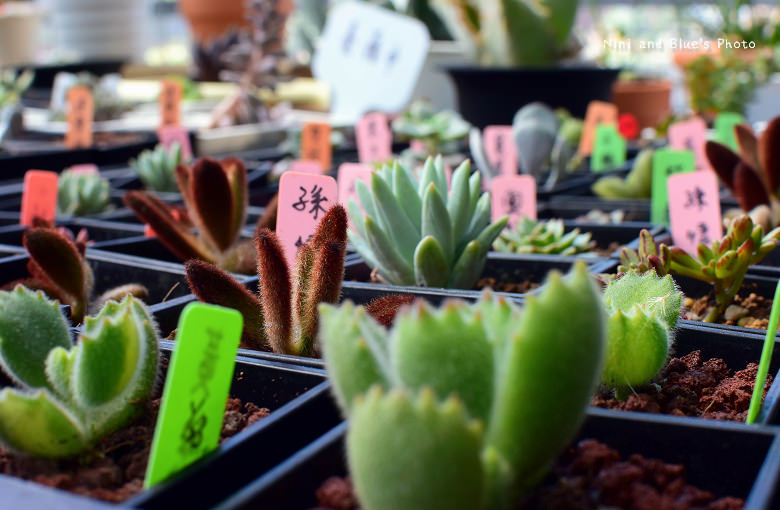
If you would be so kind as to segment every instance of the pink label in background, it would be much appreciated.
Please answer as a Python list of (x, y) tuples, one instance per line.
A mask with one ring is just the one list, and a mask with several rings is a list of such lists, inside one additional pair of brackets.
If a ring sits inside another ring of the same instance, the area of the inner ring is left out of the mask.
[(503, 175), (513, 175), (518, 173), (517, 160), (517, 151), (512, 134), (512, 126), (507, 126), (492, 125), (485, 127), (483, 134), (483, 144), (485, 153), (489, 163), (495, 168), (499, 169), (499, 173)]
[(319, 221), (330, 207), (338, 203), (338, 187), (336, 181), (330, 176), (301, 173), (288, 171), (283, 174), (280, 180), (278, 210), (276, 228), (276, 232), (284, 248), (289, 264), (294, 264), (298, 248), (309, 239), (314, 232)]
[(355, 129), (359, 160), (362, 163), (370, 163), (388, 161), (392, 156), (392, 133), (390, 129), (387, 116), (383, 113), (375, 112), (363, 116), (357, 123)]
[(494, 178), (491, 183), (491, 217), (494, 221), (505, 215), (509, 215), (509, 224), (513, 225), (522, 217), (536, 218), (537, 214), (536, 201), (536, 185), (535, 180), (532, 176), (515, 174), (517, 175), (500, 175)]
[(24, 179), (20, 220), (20, 225), (32, 226), (34, 218), (39, 218), (53, 223), (55, 221), (57, 200), (58, 182), (58, 176), (57, 172), (38, 170), (30, 170), (25, 173)]
[(346, 207), (350, 198), (354, 198), (358, 205), (361, 205), (355, 187), (356, 181), (361, 180), (370, 186), (370, 181), (373, 170), (369, 165), (357, 163), (344, 163), (340, 165), (338, 172), (338, 193), (339, 203)]
[(323, 175), (323, 170), (320, 162), (311, 160), (294, 160), (290, 165), (290, 167), (288, 171), (302, 173), (318, 175)]
[(168, 126), (163, 126), (158, 129), (158, 139), (161, 144), (166, 147), (170, 147), (172, 143), (177, 142), (182, 146), (182, 159), (189, 160), (193, 155), (188, 131), (184, 127), (176, 125), (170, 125)]
[(669, 209), (672, 237), (675, 246), (679, 247), (691, 254), (696, 254), (699, 242), (708, 245), (714, 240), (722, 238), (721, 216), (717, 177), (713, 172), (707, 170), (669, 175), (667, 183), (669, 202)]
[(706, 156), (705, 149), (707, 126), (703, 119), (697, 117), (689, 120), (675, 123), (669, 126), (668, 131), (669, 146), (673, 149), (680, 150), (691, 150), (695, 156), (697, 170), (707, 170), (710, 168)]
[(77, 164), (79, 165), (74, 165), (68, 168), (67, 170), (74, 174), (98, 174), (99, 170), (98, 166), (94, 164)]

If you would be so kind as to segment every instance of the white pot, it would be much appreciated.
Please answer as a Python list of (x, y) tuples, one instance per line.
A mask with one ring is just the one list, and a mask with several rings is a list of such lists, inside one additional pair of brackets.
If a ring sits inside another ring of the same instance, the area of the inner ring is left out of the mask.
[(459, 44), (449, 41), (432, 41), (425, 63), (413, 95), (413, 99), (428, 99), (436, 110), (457, 110), (457, 97), (455, 87), (451, 79), (444, 69), (447, 65), (460, 65), (472, 63), (472, 59), (468, 57)]
[(56, 47), (63, 56), (84, 60), (110, 58), (141, 59), (143, 51), (143, 25), (150, 13), (148, 9), (149, 4), (147, 0), (44, 0), (50, 13)]
[(34, 63), (36, 54), (38, 38), (38, 29), (43, 13), (33, 4), (18, 2), (4, 3), (0, 15), (0, 67)]

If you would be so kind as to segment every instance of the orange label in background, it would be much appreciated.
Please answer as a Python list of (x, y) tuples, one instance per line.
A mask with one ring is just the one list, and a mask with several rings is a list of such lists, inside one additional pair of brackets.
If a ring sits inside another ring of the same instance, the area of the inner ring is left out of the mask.
[(590, 155), (593, 150), (596, 128), (600, 124), (607, 124), (615, 126), (617, 129), (618, 110), (615, 104), (594, 100), (589, 103), (585, 117), (583, 131), (580, 142), (579, 149), (580, 154), (585, 155)]
[(182, 86), (179, 81), (171, 79), (167, 79), (161, 81), (162, 87), (159, 98), (161, 126), (175, 126), (180, 124), (180, 105), (183, 93)]
[(21, 210), (20, 224), (26, 226), (32, 226), (34, 218), (38, 218), (52, 223), (55, 221), (56, 213), (58, 182), (58, 174), (55, 172), (39, 170), (30, 170), (25, 173), (24, 180)]
[(331, 168), (331, 162), (332, 152), (330, 138), (331, 128), (329, 124), (323, 123), (308, 123), (304, 125), (301, 136), (301, 160), (316, 161), (320, 163), (324, 173), (328, 173)]
[(77, 148), (88, 148), (92, 146), (93, 142), (93, 117), (94, 111), (93, 98), (91, 92), (87, 86), (74, 86), (68, 90), (67, 97), (67, 112), (66, 116), (67, 126), (67, 130), (65, 136), (65, 141), (66, 147), (70, 149)]

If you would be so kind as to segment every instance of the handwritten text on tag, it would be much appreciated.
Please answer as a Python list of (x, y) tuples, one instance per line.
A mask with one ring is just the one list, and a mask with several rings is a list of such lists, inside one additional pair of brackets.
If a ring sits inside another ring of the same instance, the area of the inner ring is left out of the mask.
[(696, 254), (698, 244), (702, 243), (709, 246), (712, 241), (722, 237), (722, 231), (720, 205), (717, 176), (709, 170), (670, 175), (667, 181), (669, 200), (669, 209), (673, 244), (692, 254)]
[(505, 175), (513, 175), (518, 173), (517, 154), (517, 150), (512, 133), (512, 126), (506, 126), (492, 125), (485, 127), (483, 134), (483, 143), (485, 154), (490, 165), (499, 169), (500, 174)]
[(695, 156), (696, 168), (699, 170), (709, 169), (709, 165), (705, 150), (706, 136), (707, 126), (703, 119), (697, 117), (689, 120), (675, 123), (669, 126), (668, 132), (669, 144), (670, 148), (678, 150), (689, 150), (693, 152)]
[(384, 113), (374, 112), (363, 116), (356, 125), (355, 132), (359, 158), (360, 163), (368, 163), (383, 162), (392, 158), (392, 133), (389, 127), (387, 116)]
[(178, 80), (172, 79), (166, 79), (161, 82), (162, 87), (159, 99), (161, 126), (180, 125), (180, 105), (182, 97), (182, 85)]
[(67, 93), (67, 111), (66, 115), (67, 129), (65, 136), (65, 146), (70, 149), (79, 148), (88, 148), (92, 146), (93, 140), (93, 123), (94, 107), (92, 94), (89, 88), (85, 86), (74, 86), (69, 89)]
[(534, 178), (528, 175), (499, 175), (491, 181), (491, 217), (493, 221), (505, 215), (509, 215), (509, 224), (513, 225), (522, 217), (536, 219), (537, 214), (536, 197), (536, 184)]
[(330, 139), (331, 129), (330, 125), (323, 123), (308, 123), (303, 126), (301, 137), (301, 160), (316, 161), (320, 163), (323, 172), (330, 172), (331, 164), (332, 151)]

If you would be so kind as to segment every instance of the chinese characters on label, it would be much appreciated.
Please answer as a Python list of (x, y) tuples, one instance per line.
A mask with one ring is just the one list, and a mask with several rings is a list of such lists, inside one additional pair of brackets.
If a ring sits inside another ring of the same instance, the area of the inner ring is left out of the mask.
[(70, 149), (79, 148), (88, 148), (92, 146), (93, 140), (93, 117), (94, 111), (93, 98), (90, 89), (85, 86), (74, 86), (69, 89), (67, 93), (67, 111), (66, 115), (67, 129), (65, 136), (65, 146)]
[(159, 99), (161, 126), (180, 125), (180, 105), (182, 97), (182, 86), (179, 81), (171, 79), (166, 79), (161, 82), (162, 87)]
[(37, 170), (30, 170), (25, 173), (21, 208), (20, 225), (32, 226), (35, 218), (51, 222), (55, 221), (57, 199), (58, 175), (56, 172)]
[(513, 225), (522, 217), (536, 218), (537, 213), (536, 200), (536, 184), (534, 178), (528, 175), (499, 175), (491, 181), (491, 217), (494, 221), (505, 215), (509, 215), (509, 224)]
[(499, 169), (499, 173), (503, 175), (512, 175), (517, 174), (518, 170), (517, 157), (517, 150), (512, 133), (512, 126), (507, 126), (492, 125), (485, 127), (483, 134), (483, 141), (484, 151), (490, 165)]
[(368, 163), (383, 162), (392, 158), (392, 133), (389, 127), (387, 116), (383, 113), (375, 112), (366, 115), (361, 118), (356, 125), (355, 132), (359, 158), (360, 163)]
[(327, 173), (331, 167), (331, 156), (332, 152), (330, 138), (331, 128), (328, 124), (322, 123), (308, 123), (303, 126), (301, 137), (301, 155), (300, 159), (306, 161), (315, 161), (319, 163), (323, 172)]
[(669, 208), (672, 236), (675, 245), (690, 253), (695, 254), (699, 243), (709, 245), (713, 240), (721, 238), (722, 234), (720, 207), (717, 178), (713, 172), (706, 170), (673, 175), (668, 178)]
[(706, 136), (707, 126), (703, 119), (697, 117), (686, 121), (671, 124), (668, 129), (669, 147), (676, 150), (688, 150), (693, 152), (695, 156), (696, 170), (704, 170), (709, 169), (709, 165), (705, 150)]
[(318, 222), (329, 208), (338, 203), (338, 190), (336, 181), (331, 177), (323, 175), (306, 174), (288, 171), (283, 174), (280, 180), (278, 210), (276, 232), (284, 248), (289, 263), (293, 264), (299, 247), (314, 233)]
[(590, 166), (593, 171), (602, 171), (614, 169), (624, 164), (626, 159), (626, 141), (617, 130), (614, 125), (606, 124), (599, 124), (596, 128), (596, 132), (593, 152), (591, 158)]

